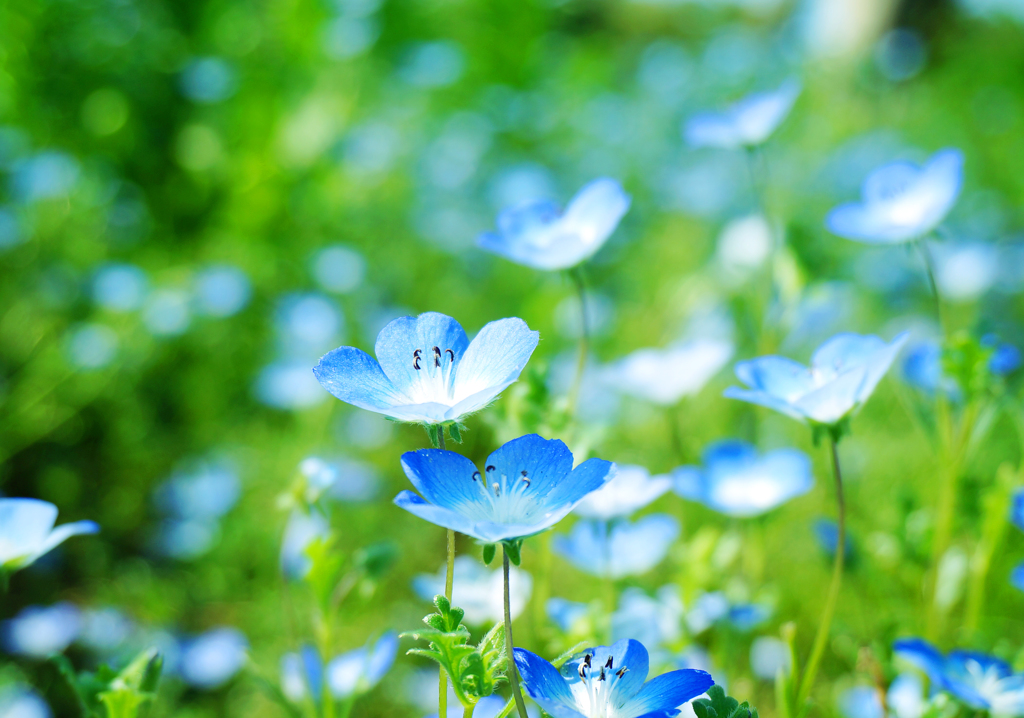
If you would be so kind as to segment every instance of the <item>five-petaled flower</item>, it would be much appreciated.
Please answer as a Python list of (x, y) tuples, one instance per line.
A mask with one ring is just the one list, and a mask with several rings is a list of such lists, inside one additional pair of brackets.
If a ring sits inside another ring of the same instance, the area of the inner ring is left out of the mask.
[(765, 142), (788, 115), (801, 91), (800, 83), (793, 79), (785, 81), (777, 90), (750, 94), (722, 112), (707, 112), (696, 115), (687, 122), (684, 131), (687, 142), (693, 147), (714, 147), (732, 149), (757, 146)]
[(98, 533), (99, 526), (91, 521), (79, 521), (54, 528), (58, 512), (57, 507), (45, 501), (23, 498), (0, 498), (0, 572), (11, 572), (28, 566), (73, 535)]

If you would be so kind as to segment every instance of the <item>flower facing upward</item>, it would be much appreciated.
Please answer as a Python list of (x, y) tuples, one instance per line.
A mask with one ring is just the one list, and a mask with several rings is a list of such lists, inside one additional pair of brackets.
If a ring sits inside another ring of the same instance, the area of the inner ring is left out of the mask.
[(91, 534), (99, 532), (99, 526), (91, 521), (81, 521), (54, 527), (58, 512), (56, 506), (41, 500), (22, 498), (0, 498), (0, 571), (15, 571), (31, 564), (73, 535)]
[(584, 496), (602, 486), (613, 475), (614, 463), (592, 457), (573, 470), (573, 457), (564, 443), (556, 439), (550, 440), (532, 434), (510, 441), (490, 455), (482, 472), (468, 459), (454, 452), (432, 449), (405, 453), (402, 458), (403, 469), (422, 497), (411, 491), (403, 491), (394, 499), (397, 505), (428, 521), (490, 543), (510, 541), (534, 534), (551, 527), (569, 513)]
[(789, 79), (776, 90), (751, 94), (739, 101), (723, 112), (708, 112), (695, 115), (686, 124), (684, 132), (687, 142), (693, 147), (714, 147), (732, 149), (757, 146), (765, 142), (788, 115), (801, 91), (800, 83)]
[(428, 423), (448, 422), (482, 409), (518, 378), (537, 345), (540, 335), (518, 318), (503, 319), (486, 324), (470, 343), (459, 322), (442, 314), (430, 312), (414, 317), (403, 317), (390, 322), (378, 335), (375, 348), (377, 361), (355, 347), (340, 347), (325, 355), (313, 371), (320, 384), (336, 397), (355, 406), (379, 413), (401, 421)]
[(672, 718), (680, 713), (678, 707), (707, 691), (715, 682), (704, 670), (680, 669), (663, 674), (645, 683), (649, 670), (648, 651), (636, 640), (626, 639), (609, 646), (597, 646), (573, 657), (559, 670), (546, 660), (529, 651), (517, 648), (514, 652), (516, 666), (531, 698), (554, 718)]

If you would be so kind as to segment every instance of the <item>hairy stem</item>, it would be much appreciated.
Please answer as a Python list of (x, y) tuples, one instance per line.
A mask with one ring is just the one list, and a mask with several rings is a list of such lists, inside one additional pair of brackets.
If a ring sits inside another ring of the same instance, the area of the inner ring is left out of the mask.
[(586, 294), (581, 268), (577, 267), (568, 272), (577, 290), (580, 307), (581, 329), (578, 357), (576, 371), (568, 398), (567, 410), (570, 417), (575, 417), (578, 400), (589, 349), (590, 333)]
[(510, 595), (509, 582), (510, 566), (507, 552), (503, 545), (504, 609), (505, 633), (508, 668), (507, 667), (508, 677), (520, 718), (528, 718), (524, 701), (521, 691), (514, 659), (514, 646), (510, 605)]

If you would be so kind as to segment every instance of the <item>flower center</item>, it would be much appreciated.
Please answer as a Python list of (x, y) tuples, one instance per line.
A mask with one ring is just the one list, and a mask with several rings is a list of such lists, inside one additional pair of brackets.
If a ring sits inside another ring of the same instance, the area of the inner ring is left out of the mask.
[(434, 403), (451, 404), (453, 400), (452, 392), (457, 361), (454, 351), (450, 348), (442, 350), (438, 345), (427, 349), (416, 348), (412, 355), (412, 366), (416, 371), (414, 382), (409, 393), (412, 400), (416, 403)]
[(484, 474), (478, 471), (473, 473), (472, 479), (478, 486), (490, 508), (491, 520), (495, 523), (518, 523), (527, 519), (538, 504), (530, 491), (531, 481), (528, 471), (524, 469), (510, 476), (499, 472), (495, 465), (486, 465)]
[(587, 714), (588, 718), (611, 718), (615, 715), (616, 707), (611, 702), (611, 695), (615, 685), (629, 669), (624, 666), (616, 668), (613, 656), (609, 656), (603, 666), (593, 665), (593, 654), (586, 653), (583, 660), (579, 665), (579, 676), (585, 687), (585, 694), (589, 701)]

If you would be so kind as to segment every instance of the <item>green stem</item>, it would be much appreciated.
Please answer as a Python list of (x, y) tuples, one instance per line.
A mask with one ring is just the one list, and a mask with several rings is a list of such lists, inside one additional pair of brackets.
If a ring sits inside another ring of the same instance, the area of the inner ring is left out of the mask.
[(841, 471), (836, 440), (832, 439), (830, 443), (833, 472), (836, 492), (838, 513), (837, 524), (838, 530), (832, 577), (822, 615), (809, 659), (804, 671), (796, 703), (797, 710), (803, 711), (812, 689), (821, 658), (828, 641), (829, 633), (841, 586), (844, 567), (846, 535), (846, 510)]
[(510, 566), (507, 552), (504, 546), (503, 547), (504, 607), (504, 613), (508, 676), (516, 705), (520, 718), (528, 718), (524, 700), (521, 691), (514, 659), (514, 646), (510, 605), (510, 595), (509, 582)]
[[(455, 530), (447, 529), (447, 555), (446, 566), (445, 597), (451, 602), (453, 592), (455, 547)], [(439, 693), (438, 697), (439, 711), (439, 718), (445, 718), (447, 714), (448, 675), (442, 666), (439, 670)], [(441, 450), (446, 450), (445, 433), (445, 427), (441, 425), (438, 432), (438, 445)]]
[(922, 257), (925, 267), (928, 282), (934, 298), (937, 321), (944, 336), (948, 336), (948, 329), (946, 323), (944, 310), (935, 275), (934, 261), (931, 253), (928, 247), (926, 238), (922, 238), (915, 243)]
[(351, 713), (356, 697), (354, 691), (345, 701), (342, 705), (338, 718), (348, 718)]
[(475, 710), (476, 704), (472, 704), (468, 706), (464, 706), (463, 714), (463, 718), (472, 718), (473, 714)]
[(585, 287), (581, 269), (577, 267), (570, 270), (569, 275), (573, 281), (577, 290), (580, 304), (581, 328), (579, 351), (575, 376), (568, 397), (567, 412), (570, 417), (575, 417), (579, 394), (586, 365), (589, 348), (590, 334)]

